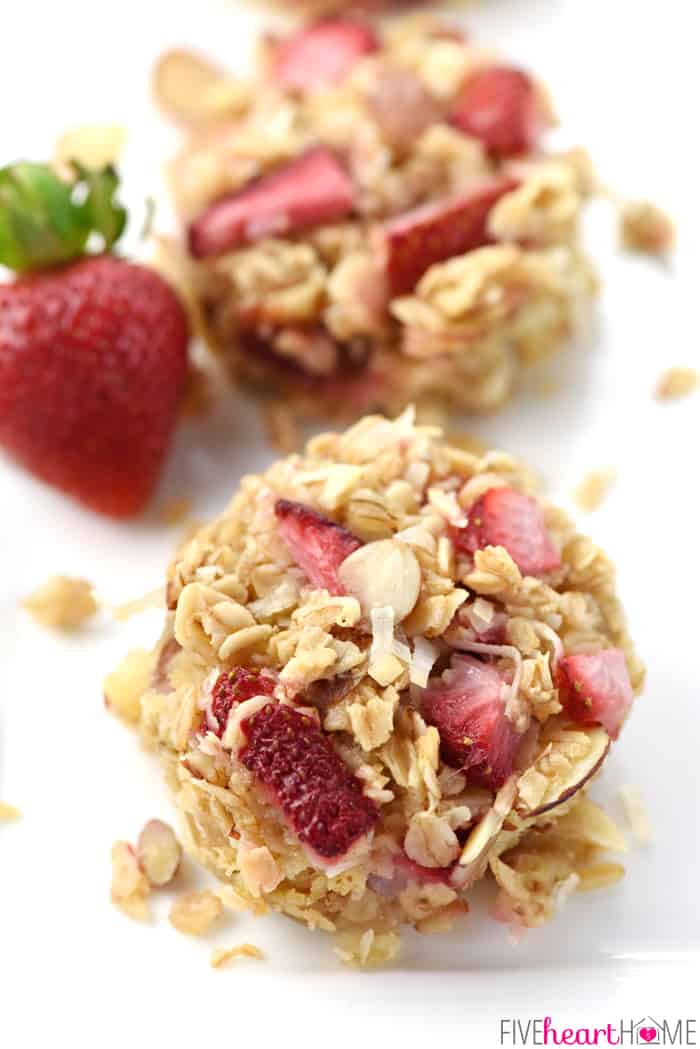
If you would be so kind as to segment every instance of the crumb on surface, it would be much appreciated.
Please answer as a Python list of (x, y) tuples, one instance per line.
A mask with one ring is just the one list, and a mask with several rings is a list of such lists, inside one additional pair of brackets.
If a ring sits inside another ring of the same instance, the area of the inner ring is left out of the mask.
[(573, 497), (576, 505), (582, 512), (593, 512), (599, 508), (609, 493), (617, 478), (617, 471), (611, 467), (606, 467), (588, 472), (575, 490)]
[(193, 502), (191, 498), (186, 496), (178, 496), (167, 500), (158, 507), (156, 511), (156, 517), (159, 522), (169, 526), (184, 523), (192, 508)]
[(150, 884), (140, 868), (133, 848), (127, 841), (116, 841), (112, 847), (111, 854), (112, 875), (111, 886), (111, 901), (131, 918), (138, 920), (148, 920), (150, 913), (148, 903), (148, 897), (150, 893)]
[(639, 789), (632, 785), (624, 785), (618, 788), (618, 794), (622, 803), (628, 825), (638, 842), (642, 844), (649, 844), (653, 839), (653, 833), (647, 809)]
[(21, 816), (20, 810), (14, 806), (0, 801), (0, 822), (12, 822), (18, 820)]
[(22, 604), (35, 621), (48, 628), (70, 631), (78, 628), (97, 612), (98, 605), (93, 592), (93, 584), (82, 578), (57, 575), (51, 577), (27, 597)]
[(208, 890), (185, 893), (174, 900), (170, 908), (169, 917), (170, 924), (178, 931), (182, 933), (195, 936), (204, 935), (221, 916), (224, 911), (223, 904), (219, 896)]
[(663, 372), (656, 383), (655, 395), (658, 400), (673, 400), (692, 394), (697, 388), (700, 381), (700, 375), (696, 369), (684, 366), (674, 366)]
[(672, 247), (675, 237), (675, 227), (669, 216), (656, 205), (648, 201), (629, 201), (622, 205), (620, 213), (620, 235), (623, 247), (628, 250), (653, 255), (663, 255)]
[(400, 950), (400, 939), (398, 934), (392, 931), (377, 933), (373, 929), (369, 929), (345, 932), (338, 935), (334, 952), (343, 963), (352, 967), (367, 967), (384, 964), (396, 958)]
[(120, 665), (105, 678), (103, 688), (105, 703), (108, 709), (129, 722), (137, 722), (140, 715), (141, 696), (148, 688), (153, 667), (153, 659), (151, 653), (143, 649), (137, 648), (128, 652)]
[(111, 611), (115, 619), (122, 622), (143, 611), (150, 608), (163, 608), (165, 600), (164, 588), (160, 586), (140, 597), (116, 606), (111, 606)]
[(220, 968), (228, 962), (236, 958), (243, 957), (259, 960), (263, 960), (265, 956), (263, 952), (257, 947), (249, 943), (244, 943), (230, 948), (221, 949), (217, 948), (212, 951), (210, 958), (210, 965), (214, 968)]

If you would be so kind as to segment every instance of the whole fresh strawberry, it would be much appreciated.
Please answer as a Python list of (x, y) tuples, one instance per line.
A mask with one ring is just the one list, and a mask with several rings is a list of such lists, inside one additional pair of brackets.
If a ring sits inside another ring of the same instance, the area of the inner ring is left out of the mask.
[(12, 282), (0, 283), (0, 444), (32, 473), (99, 512), (122, 519), (140, 512), (157, 482), (175, 424), (178, 403), (187, 371), (187, 320), (174, 291), (154, 272), (108, 253), (125, 228), (126, 214), (115, 198), (119, 178), (112, 167), (93, 172), (76, 166), (74, 182), (63, 181), (47, 166), (22, 162), (0, 169), (0, 263), (19, 274)]

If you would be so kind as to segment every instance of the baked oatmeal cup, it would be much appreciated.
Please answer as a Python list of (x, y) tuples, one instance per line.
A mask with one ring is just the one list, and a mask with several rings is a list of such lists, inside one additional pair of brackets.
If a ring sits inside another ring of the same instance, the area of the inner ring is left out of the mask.
[(263, 476), (247, 476), (222, 517), (202, 528), (178, 553), (168, 572), (166, 628), (151, 660), (151, 678), (142, 694), (124, 673), (122, 695), (110, 697), (117, 710), (138, 720), (143, 741), (160, 752), (182, 816), (187, 849), (257, 912), (272, 909), (339, 936), (339, 954), (349, 962), (383, 961), (396, 954), (402, 923), (426, 933), (446, 931), (467, 909), (471, 887), (490, 873), (499, 888), (493, 914), (521, 929), (548, 920), (570, 892), (613, 882), (623, 871), (602, 853), (626, 847), (615, 825), (585, 792), (616, 740), (645, 675), (627, 631), (610, 560), (559, 511), (532, 496), (529, 473), (501, 451), (477, 456), (444, 444), (434, 429), (415, 426), (410, 408), (396, 420), (367, 416), (345, 433), (316, 436), (303, 454), (278, 461)]
[(249, 81), (234, 79), (191, 53), (169, 52), (155, 72), (156, 95), (184, 126), (185, 142), (169, 171), (183, 238), (162, 244), (161, 263), (184, 290), (200, 330), (237, 377), (304, 416), (355, 417), (372, 407), (394, 414), (410, 402), (426, 401), (476, 411), (495, 410), (512, 394), (524, 366), (562, 349), (586, 312), (597, 285), (580, 243), (580, 211), (595, 185), (590, 162), (583, 150), (547, 152), (543, 138), (555, 119), (545, 90), (535, 79), (431, 16), (375, 24), (352, 17), (318, 20), (286, 36), (267, 36), (261, 41), (257, 71)]

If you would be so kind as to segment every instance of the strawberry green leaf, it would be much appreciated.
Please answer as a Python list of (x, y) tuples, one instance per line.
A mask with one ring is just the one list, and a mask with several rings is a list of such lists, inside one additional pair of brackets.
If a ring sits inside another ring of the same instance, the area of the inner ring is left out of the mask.
[(123, 231), (126, 223), (126, 210), (114, 199), (120, 180), (112, 166), (96, 171), (73, 165), (74, 181), (64, 181), (48, 165), (19, 162), (0, 169), (0, 263), (18, 272), (38, 270), (62, 264), (92, 252), (110, 250)]

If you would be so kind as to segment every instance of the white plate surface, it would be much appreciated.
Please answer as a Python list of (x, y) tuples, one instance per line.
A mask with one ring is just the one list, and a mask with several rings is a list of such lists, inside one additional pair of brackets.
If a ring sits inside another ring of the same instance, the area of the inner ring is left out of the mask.
[[(482, 435), (529, 460), (545, 478), (548, 496), (569, 503), (573, 485), (590, 469), (614, 464), (620, 481), (600, 511), (580, 522), (614, 557), (636, 639), (649, 667), (648, 687), (594, 791), (619, 815), (615, 786), (632, 782), (641, 788), (657, 834), (653, 846), (632, 848), (622, 885), (573, 900), (557, 921), (512, 946), (502, 927), (473, 912), (457, 934), (431, 940), (408, 935), (400, 970), (356, 975), (337, 966), (326, 937), (308, 934), (284, 919), (234, 919), (216, 938), (222, 946), (249, 939), (264, 948), (269, 960), (215, 973), (206, 965), (210, 944), (186, 940), (168, 926), (164, 900), (154, 928), (132, 924), (108, 904), (109, 847), (117, 837), (133, 837), (146, 818), (172, 812), (155, 764), (101, 707), (101, 679), (131, 645), (151, 643), (160, 628), (157, 613), (146, 613), (121, 628), (106, 619), (78, 639), (56, 639), (18, 612), (18, 600), (53, 572), (85, 575), (109, 601), (127, 600), (158, 585), (178, 531), (148, 522), (124, 526), (95, 519), (0, 459), (0, 799), (19, 805), (24, 819), (0, 830), (0, 1042), (9, 1046), (71, 1044), (79, 1046), (232, 1044), (339, 1044), (371, 1037), (403, 1045), (456, 1033), (476, 1046), (500, 1045), (500, 1019), (551, 1016), (558, 1025), (601, 1025), (651, 1016), (692, 1017), (697, 1008), (690, 978), (700, 956), (698, 809), (699, 728), (698, 398), (663, 406), (650, 396), (657, 375), (669, 364), (699, 364), (696, 317), (698, 258), (697, 168), (690, 157), (691, 99), (697, 97), (695, 12), (690, 4), (590, 3), (583, 0), (486, 0), (464, 16), (476, 35), (501, 47), (549, 81), (565, 123), (565, 141), (587, 143), (607, 179), (619, 188), (665, 202), (679, 218), (681, 245), (670, 268), (617, 253), (611, 213), (599, 205), (590, 218), (590, 247), (599, 258), (605, 288), (592, 336), (546, 370), (562, 387), (555, 397), (522, 396), (502, 415), (479, 424)], [(45, 156), (57, 132), (76, 122), (117, 120), (132, 129), (127, 159), (128, 197), (134, 204), (158, 187), (157, 167), (174, 140), (147, 102), (147, 71), (155, 54), (170, 43), (193, 43), (241, 66), (261, 17), (235, 2), (25, 2), (3, 13), (3, 159)], [(243, 473), (270, 459), (251, 406), (232, 400), (208, 420), (182, 426), (158, 499), (181, 492), (194, 497), (197, 517), (219, 510)]]

